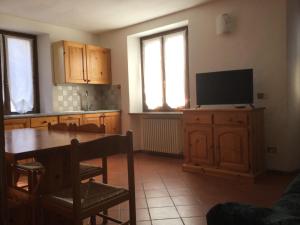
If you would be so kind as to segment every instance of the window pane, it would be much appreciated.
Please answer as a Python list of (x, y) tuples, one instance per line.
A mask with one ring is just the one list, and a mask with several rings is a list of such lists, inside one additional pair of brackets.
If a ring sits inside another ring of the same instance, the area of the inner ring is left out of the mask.
[(159, 38), (152, 39), (143, 41), (143, 61), (144, 85), (145, 103), (149, 109), (154, 109), (163, 106), (163, 99), (162, 76), (162, 70), (161, 47), (161, 39)]
[(185, 36), (185, 32), (178, 32), (180, 33), (171, 34), (164, 37), (164, 50), (165, 70), (166, 92), (166, 102), (168, 106), (172, 108), (176, 108), (185, 106), (185, 97), (186, 89), (185, 91), (186, 63), (186, 55)]
[(13, 37), (7, 36), (5, 40), (6, 40), (7, 69), (10, 99), (11, 112), (25, 113), (33, 110), (34, 103), (33, 92), (33, 69), (32, 46), (32, 40)]

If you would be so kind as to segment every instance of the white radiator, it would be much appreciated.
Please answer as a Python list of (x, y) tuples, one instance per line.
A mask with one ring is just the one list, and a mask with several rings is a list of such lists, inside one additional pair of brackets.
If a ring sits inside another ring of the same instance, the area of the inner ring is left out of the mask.
[(179, 118), (142, 118), (142, 145), (144, 150), (154, 152), (160, 153), (175, 154), (182, 154), (183, 150), (183, 131), (182, 120)]

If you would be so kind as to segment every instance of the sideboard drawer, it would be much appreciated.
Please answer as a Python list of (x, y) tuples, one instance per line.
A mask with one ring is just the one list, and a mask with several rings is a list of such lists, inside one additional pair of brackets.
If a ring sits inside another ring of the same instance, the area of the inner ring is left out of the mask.
[(212, 124), (212, 113), (206, 113), (192, 112), (188, 112), (184, 114), (184, 122), (187, 123), (191, 123), (208, 124)]
[(248, 123), (247, 118), (247, 114), (245, 113), (239, 113), (227, 112), (224, 112), (220, 113), (215, 113), (214, 116), (214, 123), (220, 125), (224, 124), (225, 125), (245, 125)]
[(43, 127), (47, 127), (48, 125), (48, 123), (55, 124), (59, 123), (58, 122), (58, 118), (56, 116), (54, 117), (43, 117), (31, 118), (31, 127), (34, 128)]

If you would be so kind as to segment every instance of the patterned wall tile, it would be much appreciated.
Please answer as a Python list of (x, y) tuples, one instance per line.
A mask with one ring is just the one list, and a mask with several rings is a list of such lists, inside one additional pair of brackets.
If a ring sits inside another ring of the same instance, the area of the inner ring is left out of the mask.
[[(73, 111), (86, 110), (88, 104), (91, 110), (104, 109), (120, 109), (121, 103), (121, 89), (120, 85), (57, 85), (59, 86), (54, 86), (53, 91), (53, 103), (54, 111), (58, 112)], [(87, 98), (86, 93), (89, 93)]]

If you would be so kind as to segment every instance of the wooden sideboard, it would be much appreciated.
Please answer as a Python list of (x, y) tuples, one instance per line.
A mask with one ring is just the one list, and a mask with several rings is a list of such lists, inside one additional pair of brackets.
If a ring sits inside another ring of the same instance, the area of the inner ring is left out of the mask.
[(265, 157), (264, 144), (264, 108), (245, 108), (243, 109), (206, 109), (184, 110), (183, 114), (184, 134), (184, 151), (185, 161), (183, 165), (183, 171), (198, 172), (205, 174), (243, 178), (251, 179), (254, 181), (257, 176), (264, 172), (265, 168), (264, 157)]

